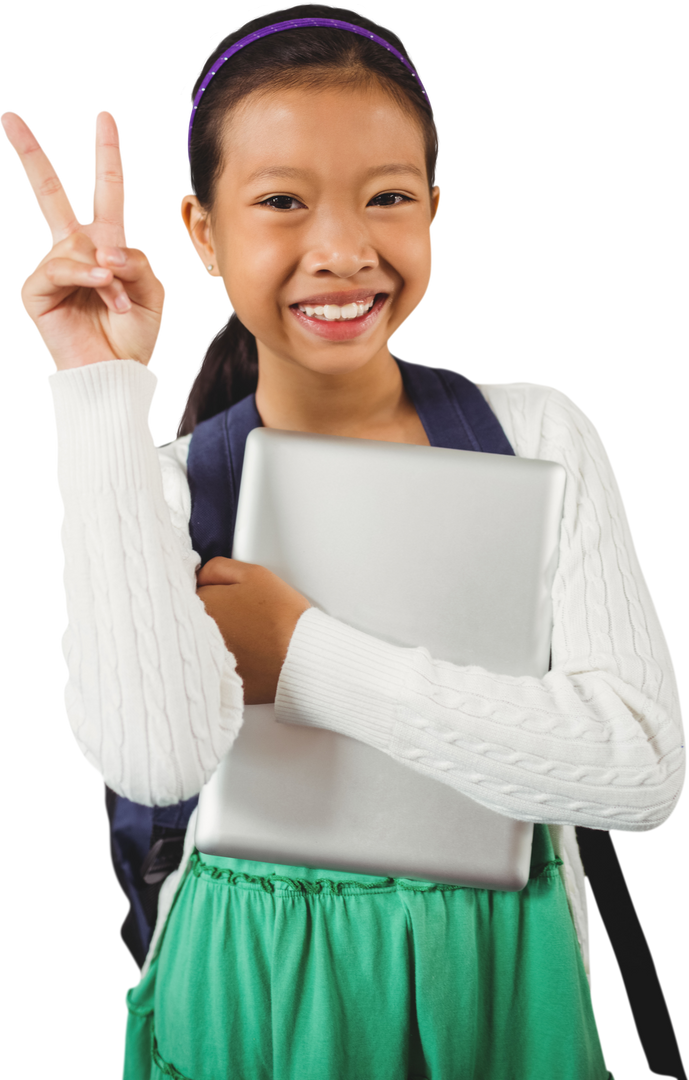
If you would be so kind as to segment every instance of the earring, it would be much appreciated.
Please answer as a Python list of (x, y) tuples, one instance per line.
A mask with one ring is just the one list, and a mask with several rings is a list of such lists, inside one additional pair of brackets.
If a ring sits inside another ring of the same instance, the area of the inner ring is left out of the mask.
[(208, 271), (212, 271), (213, 269), (213, 264), (208, 264), (207, 269)]

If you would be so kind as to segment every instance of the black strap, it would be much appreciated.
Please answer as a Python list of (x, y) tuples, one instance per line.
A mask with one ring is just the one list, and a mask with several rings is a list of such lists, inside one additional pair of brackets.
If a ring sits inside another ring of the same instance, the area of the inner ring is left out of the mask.
[(649, 1076), (672, 1078), (689, 1077), (686, 1061), (679, 1040), (673, 1014), (648, 934), (640, 915), (617, 845), (611, 833), (577, 826), (577, 839), (596, 914), (616, 969), (640, 1053)]

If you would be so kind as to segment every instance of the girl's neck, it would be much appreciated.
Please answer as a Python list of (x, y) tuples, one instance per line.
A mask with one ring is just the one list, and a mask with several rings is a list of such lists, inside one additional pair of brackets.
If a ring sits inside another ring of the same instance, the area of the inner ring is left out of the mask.
[(353, 371), (334, 374), (313, 371), (259, 350), (259, 375), (255, 404), (265, 427), (404, 443), (428, 444), (428, 439), (414, 407), (404, 389), (399, 367), (386, 347), (362, 367)]

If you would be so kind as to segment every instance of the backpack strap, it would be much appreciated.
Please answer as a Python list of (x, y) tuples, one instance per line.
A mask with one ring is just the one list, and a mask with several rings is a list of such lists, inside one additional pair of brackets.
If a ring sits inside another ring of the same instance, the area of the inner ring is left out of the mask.
[(253, 394), (228, 409), (198, 424), (194, 430), (189, 448), (187, 467), (192, 506), (189, 526), (193, 549), (200, 555), (203, 564), (215, 556), (231, 556), (238, 497), (243, 465), (246, 439), (250, 431), (262, 425)]
[(478, 387), (463, 376), (455, 372), (412, 364), (396, 358), (407, 394), (415, 406), (430, 442), (434, 446), (515, 456), (514, 451), (498, 420)]

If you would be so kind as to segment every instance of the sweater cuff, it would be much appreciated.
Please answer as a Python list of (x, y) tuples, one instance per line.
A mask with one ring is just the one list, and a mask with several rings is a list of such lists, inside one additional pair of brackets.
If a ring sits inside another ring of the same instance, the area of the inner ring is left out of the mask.
[(111, 360), (58, 372), (50, 376), (58, 431), (60, 485), (63, 493), (88, 491), (95, 494), (109, 489), (140, 489), (148, 487), (151, 472), (160, 469), (148, 425), (148, 414), (157, 379), (145, 366), (135, 360)]
[(281, 722), (320, 727), (339, 732), (383, 750), (388, 748), (405, 690), (411, 650), (394, 646), (353, 628), (312, 607), (301, 616), (294, 631), (280, 676), (275, 701), (276, 719)]

